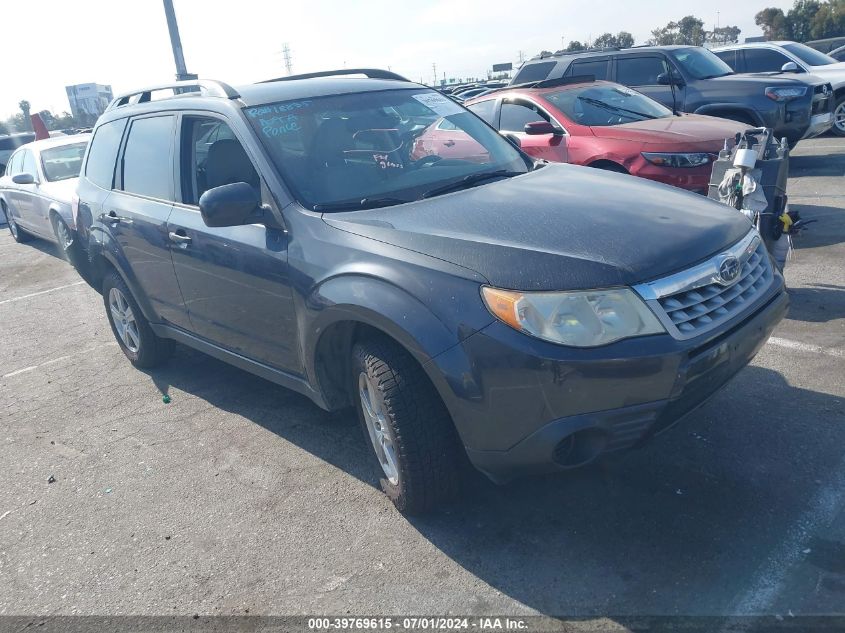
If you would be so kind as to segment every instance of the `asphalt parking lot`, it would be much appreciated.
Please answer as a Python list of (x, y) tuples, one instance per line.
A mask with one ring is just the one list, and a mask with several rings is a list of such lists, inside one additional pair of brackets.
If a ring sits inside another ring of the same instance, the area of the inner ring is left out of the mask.
[(824, 614), (845, 613), (845, 139), (827, 137), (801, 143), (792, 158), (789, 196), (803, 217), (819, 219), (799, 238), (786, 274), (792, 301), (791, 313), (755, 360), (726, 389), (668, 433), (622, 459), (561, 476), (524, 480), (499, 488), (477, 477), (463, 503), (435, 516), (409, 520), (398, 514), (379, 490), (363, 437), (351, 416), (325, 414), (305, 398), (182, 347), (166, 367), (145, 373), (132, 369), (113, 341), (101, 300), (47, 242), (16, 244), (4, 227), (0, 245), (0, 615), (113, 614), (480, 614), (625, 615)]

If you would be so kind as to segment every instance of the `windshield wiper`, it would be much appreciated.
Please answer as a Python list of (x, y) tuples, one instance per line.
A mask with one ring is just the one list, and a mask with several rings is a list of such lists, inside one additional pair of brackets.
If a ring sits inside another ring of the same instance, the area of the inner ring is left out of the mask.
[(579, 96), (578, 99), (599, 107), (601, 107), (613, 111), (623, 113), (627, 113), (647, 119), (656, 119), (656, 116), (641, 112), (624, 108), (607, 103), (606, 102), (588, 97)]
[(312, 209), (319, 212), (369, 209), (396, 205), (409, 202), (411, 200), (392, 197), (370, 198), (366, 197), (359, 200), (337, 202), (319, 203), (312, 206)]
[(470, 187), (486, 180), (497, 178), (505, 178), (520, 175), (526, 172), (513, 171), (511, 170), (495, 170), (495, 171), (475, 173), (465, 176), (459, 180), (448, 183), (425, 192), (421, 198), (427, 198)]

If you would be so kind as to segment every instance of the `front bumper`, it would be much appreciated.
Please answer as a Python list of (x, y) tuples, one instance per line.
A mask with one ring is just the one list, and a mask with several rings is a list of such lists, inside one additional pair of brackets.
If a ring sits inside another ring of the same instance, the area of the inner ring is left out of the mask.
[[(771, 290), (752, 313), (703, 340), (678, 341), (667, 335), (632, 339), (594, 350), (574, 350), (543, 343), (496, 323), (434, 360), (450, 378), (450, 389), (443, 395), (474, 466), (499, 483), (524, 474), (562, 470), (586, 463), (601, 455), (631, 448), (670, 426), (703, 402), (753, 359), (787, 311), (789, 301), (779, 274)], [(556, 346), (557, 358), (542, 357)]]

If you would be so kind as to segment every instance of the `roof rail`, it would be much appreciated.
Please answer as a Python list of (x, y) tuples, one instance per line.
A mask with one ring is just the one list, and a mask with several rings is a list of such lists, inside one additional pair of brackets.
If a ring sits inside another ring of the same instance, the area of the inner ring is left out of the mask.
[(151, 101), (151, 94), (158, 91), (171, 89), (177, 94), (192, 92), (200, 92), (204, 91), (210, 96), (232, 99), (240, 98), (240, 94), (233, 88), (224, 82), (213, 80), (188, 80), (153, 86), (119, 95), (112, 100), (105, 111), (130, 104), (132, 97), (139, 96), (135, 103), (142, 103)]
[(324, 77), (362, 74), (369, 78), (403, 81), (408, 82), (408, 79), (396, 73), (379, 69), (361, 68), (356, 69), (345, 69), (325, 71), (295, 75), (286, 76), (262, 81), (258, 83), (270, 83), (280, 81), (285, 81), (305, 79)]
[(559, 57), (573, 55), (577, 55), (585, 53), (595, 53), (619, 51), (624, 49), (617, 47), (603, 47), (598, 48), (583, 49), (574, 51), (560, 50), (545, 55), (541, 54), (531, 58), (532, 60), (547, 59), (553, 57)]
[(549, 88), (582, 83), (591, 83), (596, 81), (595, 75), (585, 75), (587, 74), (560, 78), (534, 81), (511, 85), (500, 88), (493, 89), (487, 94), (514, 89), (541, 88)]

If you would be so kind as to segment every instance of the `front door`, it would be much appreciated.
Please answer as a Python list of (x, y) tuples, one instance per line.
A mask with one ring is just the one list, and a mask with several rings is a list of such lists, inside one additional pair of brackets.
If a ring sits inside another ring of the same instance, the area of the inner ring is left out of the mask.
[[(616, 81), (627, 86), (631, 87), (671, 109), (683, 110), (684, 96), (684, 87), (679, 85), (671, 86), (658, 83), (658, 76), (670, 73), (670, 67), (663, 55), (619, 55), (616, 59)], [(676, 70), (672, 69), (673, 77), (679, 77)]]
[[(205, 225), (198, 208), (199, 197), (208, 189), (236, 182), (247, 182), (260, 191), (264, 188), (253, 164), (231, 128), (221, 119), (198, 115), (182, 117), (179, 148), (181, 197), (182, 203), (175, 206), (168, 224), (174, 266), (194, 333), (224, 348), (265, 364), (294, 373), (302, 372), (296, 334), (297, 330), (287, 260), (288, 237), (285, 231), (257, 224), (231, 227), (212, 228)], [(272, 203), (266, 191), (261, 195), (267, 203)]]
[(525, 134), (525, 124), (543, 121), (550, 122), (559, 127), (545, 111), (531, 101), (516, 98), (506, 100), (502, 103), (499, 128), (502, 133), (513, 134), (519, 138), (522, 151), (535, 158), (556, 162), (568, 162), (566, 136), (553, 134), (531, 135)]

